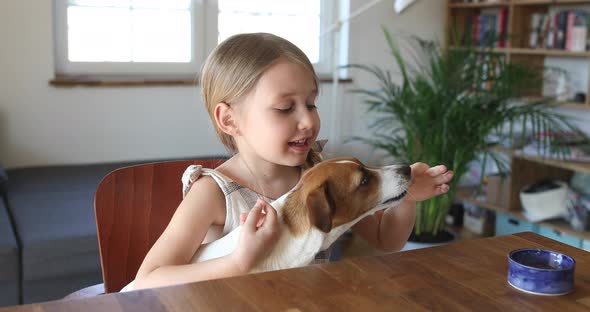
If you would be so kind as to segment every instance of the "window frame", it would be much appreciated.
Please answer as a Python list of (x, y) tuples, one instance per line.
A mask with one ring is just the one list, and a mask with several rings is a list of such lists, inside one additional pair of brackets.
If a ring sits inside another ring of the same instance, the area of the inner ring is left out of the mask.
[[(72, 62), (68, 60), (68, 50), (67, 15), (68, 0), (53, 0), (54, 10), (53, 14), (54, 20), (54, 48), (55, 76), (89, 76), (122, 75), (142, 76), (155, 75), (194, 75), (198, 74), (207, 56), (217, 45), (218, 31), (218, 0), (191, 0), (191, 28), (192, 32), (191, 55), (191, 61), (187, 63), (127, 62)], [(332, 60), (334, 56), (334, 52), (332, 48), (333, 32), (320, 37), (320, 57), (318, 63), (313, 64), (318, 75), (327, 75), (331, 73), (333, 68)], [(333, 25), (339, 16), (338, 4), (339, 0), (321, 0), (320, 34)], [(347, 32), (340, 32), (341, 40), (347, 40)], [(338, 62), (342, 64), (342, 53)]]

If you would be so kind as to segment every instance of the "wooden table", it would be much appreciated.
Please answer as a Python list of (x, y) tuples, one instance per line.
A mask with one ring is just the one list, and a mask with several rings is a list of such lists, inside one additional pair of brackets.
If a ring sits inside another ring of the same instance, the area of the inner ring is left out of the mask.
[[(408, 311), (440, 310), (445, 311), (501, 311), (518, 310), (541, 311), (590, 311), (590, 253), (531, 233), (527, 232), (513, 235), (463, 241), (443, 246), (377, 256), (354, 258), (338, 262), (280, 271), (118, 294), (119, 293), (84, 299), (55, 301), (0, 309), (1, 312), (16, 311), (189, 311), (195, 310), (238, 311), (389, 311), (393, 310)], [(577, 262), (575, 277), (576, 291), (565, 296), (551, 297), (531, 295), (518, 291), (506, 283), (507, 255), (510, 250), (527, 247), (551, 249), (573, 256)]]

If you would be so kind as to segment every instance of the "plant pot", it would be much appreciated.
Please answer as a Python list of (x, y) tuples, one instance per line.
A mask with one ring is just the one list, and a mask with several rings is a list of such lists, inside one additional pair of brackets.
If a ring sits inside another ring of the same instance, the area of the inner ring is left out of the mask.
[(400, 250), (403, 251), (432, 247), (443, 245), (451, 242), (455, 240), (455, 234), (451, 232), (445, 230), (440, 232), (435, 236), (429, 233), (425, 233), (417, 237), (413, 232), (405, 246)]

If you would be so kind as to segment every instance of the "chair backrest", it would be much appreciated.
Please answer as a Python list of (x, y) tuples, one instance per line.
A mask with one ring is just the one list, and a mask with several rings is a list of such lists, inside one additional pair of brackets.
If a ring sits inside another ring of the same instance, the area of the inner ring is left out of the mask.
[(223, 159), (213, 159), (209, 160), (187, 160), (144, 164), (118, 169), (105, 176), (98, 186), (96, 191), (94, 203), (99, 247), (105, 291), (106, 293), (117, 292), (134, 279), (137, 272), (146, 254), (164, 230), (182, 199), (182, 187), (181, 178), (184, 171), (189, 165), (198, 164), (208, 168), (214, 168), (223, 163)]

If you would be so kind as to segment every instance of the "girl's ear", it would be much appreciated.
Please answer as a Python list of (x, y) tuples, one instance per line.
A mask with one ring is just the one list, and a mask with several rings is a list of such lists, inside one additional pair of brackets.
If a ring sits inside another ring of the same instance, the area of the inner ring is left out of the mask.
[(235, 136), (239, 135), (239, 129), (235, 117), (236, 112), (229, 104), (222, 102), (216, 105), (215, 110), (215, 118), (218, 128), (222, 130), (225, 133), (229, 135)]

